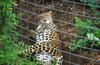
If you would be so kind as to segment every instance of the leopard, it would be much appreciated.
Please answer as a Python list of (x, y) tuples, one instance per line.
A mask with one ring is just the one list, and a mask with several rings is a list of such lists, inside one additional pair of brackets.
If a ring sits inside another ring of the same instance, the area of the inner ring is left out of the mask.
[(59, 33), (56, 31), (58, 30), (56, 25), (54, 23), (52, 15), (52, 11), (48, 11), (50, 12), (43, 13), (37, 16), (37, 17), (39, 20), (39, 22), (37, 23), (39, 23), (36, 29), (35, 33), (34, 32), (35, 31), (31, 31), (32, 34), (31, 35), (33, 34), (34, 37), (34, 34), (35, 34), (36, 39), (36, 43), (31, 46), (23, 52), (24, 56), (26, 57), (30, 55), (34, 55), (39, 62), (41, 62), (42, 65), (51, 65), (51, 62), (55, 60), (56, 60), (56, 65), (62, 65), (62, 58), (63, 58), (61, 50), (61, 42), (59, 37)]

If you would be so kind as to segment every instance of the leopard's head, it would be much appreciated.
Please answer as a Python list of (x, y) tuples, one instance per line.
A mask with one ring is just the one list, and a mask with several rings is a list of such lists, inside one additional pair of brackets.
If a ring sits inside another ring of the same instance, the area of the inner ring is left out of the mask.
[(46, 23), (47, 24), (53, 21), (52, 16), (52, 11), (51, 11), (44, 13), (37, 16), (39, 20), (40, 25), (42, 23)]

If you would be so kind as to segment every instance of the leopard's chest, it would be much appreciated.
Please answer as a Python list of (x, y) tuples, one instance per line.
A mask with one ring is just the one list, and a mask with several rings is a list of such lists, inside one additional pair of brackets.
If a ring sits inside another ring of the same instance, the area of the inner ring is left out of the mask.
[(40, 43), (53, 41), (58, 40), (58, 38), (56, 37), (58, 37), (57, 33), (54, 32), (54, 31), (46, 29), (47, 30), (45, 30), (41, 32), (37, 33), (36, 40), (37, 43)]

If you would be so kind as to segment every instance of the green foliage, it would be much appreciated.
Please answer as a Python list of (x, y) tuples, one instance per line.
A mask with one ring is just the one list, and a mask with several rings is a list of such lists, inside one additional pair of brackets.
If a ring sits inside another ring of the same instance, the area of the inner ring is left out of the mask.
[(13, 11), (12, 7), (15, 3), (14, 0), (0, 0), (0, 46), (1, 44), (0, 51), (0, 65), (3, 65), (1, 64), (6, 65), (14, 65), (11, 63), (15, 62), (15, 60), (17, 57), (17, 52), (18, 48), (17, 50), (18, 46), (16, 46), (15, 42), (19, 41), (17, 40), (19, 35), (18, 32), (15, 32), (16, 28), (16, 26), (18, 23), (17, 15), (13, 13)]
[[(24, 44), (22, 42), (18, 42), (18, 38), (20, 35), (17, 30), (17, 32), (14, 30), (18, 29), (16, 27), (17, 24), (18, 26), (19, 21), (17, 17), (20, 15), (14, 13), (13, 10), (13, 8), (11, 8), (15, 5), (15, 1), (13, 0), (0, 0), (0, 65), (40, 65), (38, 61), (33, 58), (35, 60), (31, 61), (27, 59), (20, 58), (18, 55), (19, 53), (24, 51), (26, 47), (19, 46), (19, 44)], [(54, 63), (52, 64), (54, 65)]]
[(71, 51), (78, 51), (84, 47), (88, 47), (90, 48), (93, 47), (91, 48), (97, 47), (95, 48), (100, 48), (100, 29), (97, 29), (99, 28), (95, 25), (93, 25), (93, 21), (91, 20), (85, 19), (87, 20), (81, 20), (80, 18), (76, 17), (75, 18), (75, 26), (78, 31), (77, 34), (86, 38), (81, 39), (77, 38), (76, 39), (72, 41), (72, 43), (69, 47)]
[(78, 39), (80, 40), (73, 40), (71, 46), (69, 47), (71, 51), (79, 51), (81, 47), (85, 46), (85, 43), (87, 43), (87, 40), (83, 39)]
[[(87, 19), (88, 20), (81, 20), (80, 18), (76, 17), (75, 18), (75, 27), (80, 31), (79, 34), (82, 35), (86, 35), (88, 31), (89, 32), (90, 32), (94, 31), (90, 28), (93, 28), (93, 24), (92, 21)], [(81, 33), (80, 34), (80, 32), (81, 32)]]
[[(26, 49), (22, 47), (20, 47), (20, 46), (16, 44), (10, 44), (12, 45), (7, 44), (10, 45), (5, 47), (5, 48), (0, 49), (0, 65), (32, 65), (30, 64), (35, 65), (39, 65), (39, 62), (38, 64), (37, 60), (34, 59), (33, 61), (30, 61), (26, 59), (20, 58), (17, 54), (23, 51), (24, 50)], [(18, 44), (20, 44), (19, 42)]]
[(96, 15), (100, 15), (100, 12), (98, 11), (95, 10), (99, 8), (100, 8), (100, 0), (79, 0), (82, 2), (89, 6), (90, 6), (91, 10), (93, 10), (94, 11)]
[(25, 48), (19, 46), (18, 44), (20, 44), (20, 42), (18, 42), (19, 33), (15, 31), (17, 29), (16, 26), (17, 25), (19, 21), (17, 17), (20, 15), (18, 15), (13, 12), (13, 8), (11, 8), (15, 5), (15, 1), (13, 0), (0, 0), (0, 65), (28, 65), (33, 64), (34, 65), (38, 65), (36, 61), (32, 62), (25, 59), (23, 59), (19, 58), (17, 54), (20, 52), (22, 52)]
[(95, 32), (94, 33), (97, 38), (100, 38), (100, 29), (99, 30), (95, 30), (97, 31)]
[[(13, 11), (12, 7), (15, 3), (14, 0), (1, 0), (0, 3), (0, 8), (1, 6), (0, 11), (0, 19), (1, 17), (0, 22), (0, 27), (1, 25), (0, 29), (1, 28), (0, 36), (0, 40), (4, 43), (8, 43), (11, 38), (14, 39), (14, 40), (18, 37), (15, 37), (19, 35), (17, 34), (19, 33), (15, 32), (16, 28), (16, 26), (18, 23), (17, 15), (13, 13)], [(14, 38), (12, 38), (12, 37), (13, 37)], [(12, 42), (13, 42), (13, 41), (12, 40)]]
[[(20, 49), (19, 46), (15, 44), (11, 44), (11, 45), (7, 43), (2, 47), (4, 48), (0, 49), (0, 59), (1, 57), (0, 61), (0, 65), (4, 64), (7, 65), (14, 65), (17, 59), (17, 55), (18, 51), (21, 51), (21, 47)], [(9, 45), (9, 46), (8, 47), (8, 45)]]

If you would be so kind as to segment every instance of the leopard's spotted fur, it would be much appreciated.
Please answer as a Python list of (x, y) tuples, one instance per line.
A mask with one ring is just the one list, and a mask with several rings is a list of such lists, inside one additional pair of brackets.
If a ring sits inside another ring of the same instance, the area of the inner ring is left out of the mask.
[[(53, 22), (52, 16), (52, 12), (50, 11), (51, 12), (44, 13), (39, 15), (38, 17), (40, 20), (39, 19), (40, 23), (37, 28), (36, 33), (36, 44), (33, 45), (27, 49), (26, 49), (25, 53), (27, 57), (27, 55), (38, 54), (36, 55), (41, 54), (49, 54), (48, 57), (49, 55), (54, 59), (56, 59), (58, 63), (56, 65), (61, 65), (61, 63), (59, 64), (59, 60), (61, 60), (62, 56), (61, 51), (57, 49), (60, 49), (61, 45), (58, 33), (54, 30), (57, 30), (57, 28), (55, 24)], [(50, 65), (48, 64), (42, 64), (45, 65)]]

